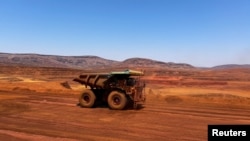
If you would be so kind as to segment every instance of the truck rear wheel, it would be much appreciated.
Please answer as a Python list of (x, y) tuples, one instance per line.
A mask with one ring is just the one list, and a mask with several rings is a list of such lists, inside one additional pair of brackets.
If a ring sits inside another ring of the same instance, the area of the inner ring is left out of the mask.
[(85, 90), (84, 90), (79, 99), (80, 106), (87, 108), (89, 108), (93, 107), (95, 103), (96, 97), (92, 90), (87, 89)]
[(121, 110), (124, 109), (127, 104), (127, 98), (124, 93), (117, 91), (113, 91), (109, 94), (108, 99), (108, 105), (109, 105), (111, 109), (117, 110)]

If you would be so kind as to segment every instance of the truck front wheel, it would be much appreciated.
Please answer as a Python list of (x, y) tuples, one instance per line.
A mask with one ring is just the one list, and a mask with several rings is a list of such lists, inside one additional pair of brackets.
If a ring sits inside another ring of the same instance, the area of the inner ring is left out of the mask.
[(96, 97), (92, 90), (87, 89), (85, 90), (84, 90), (79, 99), (79, 103), (81, 107), (89, 108), (93, 107), (95, 103)]
[(127, 99), (124, 93), (122, 93), (118, 91), (113, 91), (109, 94), (108, 99), (108, 103), (110, 108), (116, 110), (120, 110), (124, 109), (127, 104)]

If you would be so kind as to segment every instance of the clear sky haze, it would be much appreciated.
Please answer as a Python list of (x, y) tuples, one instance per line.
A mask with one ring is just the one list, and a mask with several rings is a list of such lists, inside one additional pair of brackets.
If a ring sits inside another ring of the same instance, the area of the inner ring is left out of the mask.
[(250, 0), (0, 0), (0, 52), (11, 53), (30, 53), (56, 55), (70, 56), (93, 55), (109, 59), (120, 61), (133, 57), (148, 58), (165, 62), (186, 63), (196, 66), (209, 67), (225, 64), (250, 64)]

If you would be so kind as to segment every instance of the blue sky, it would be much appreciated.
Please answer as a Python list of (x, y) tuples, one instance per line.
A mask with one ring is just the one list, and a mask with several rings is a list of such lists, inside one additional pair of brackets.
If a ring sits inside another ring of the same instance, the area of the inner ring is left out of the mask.
[(0, 0), (0, 52), (13, 53), (32, 53), (69, 56), (94, 55), (113, 60), (122, 61), (128, 58), (137, 57), (148, 58), (165, 62), (186, 63), (196, 66), (200, 66), (209, 67), (224, 64), (250, 64), (250, 0)]

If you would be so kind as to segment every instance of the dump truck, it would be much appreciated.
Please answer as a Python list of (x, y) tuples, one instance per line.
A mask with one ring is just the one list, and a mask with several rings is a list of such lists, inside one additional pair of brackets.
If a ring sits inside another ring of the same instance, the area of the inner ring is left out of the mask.
[(125, 71), (117, 71), (106, 73), (87, 73), (79, 75), (79, 77), (73, 79), (73, 81), (79, 82), (80, 84), (85, 85), (85, 88), (81, 94), (79, 98), (79, 104), (81, 107), (90, 108), (103, 102), (107, 103), (110, 108), (116, 110), (121, 110), (128, 106), (128, 103), (132, 103), (134, 108), (137, 108), (139, 104), (140, 105), (144, 104), (146, 99), (144, 89), (145, 91), (145, 82), (142, 81), (141, 78), (144, 74), (142, 71), (128, 70), (123, 70)]

